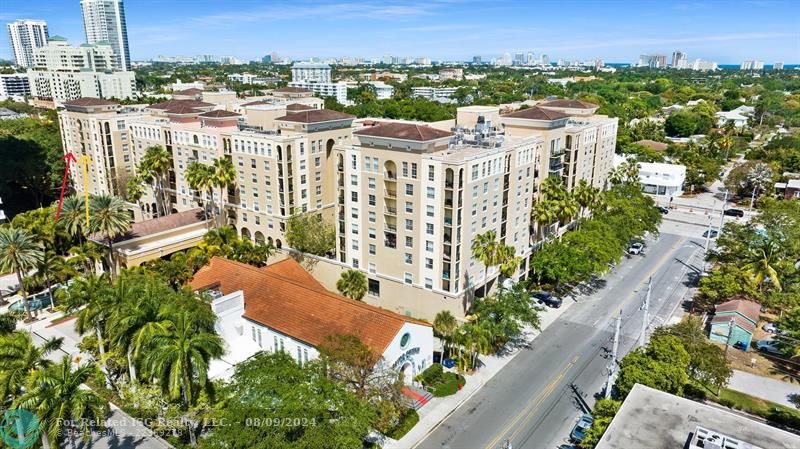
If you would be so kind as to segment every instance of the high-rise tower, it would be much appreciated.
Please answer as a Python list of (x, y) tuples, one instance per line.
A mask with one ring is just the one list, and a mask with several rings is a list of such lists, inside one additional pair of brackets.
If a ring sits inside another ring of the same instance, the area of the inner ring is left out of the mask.
[(7, 25), (11, 46), (14, 56), (16, 65), (22, 67), (31, 67), (34, 65), (33, 56), (34, 49), (46, 46), (49, 38), (47, 24), (44, 20), (24, 20), (17, 20)]
[(131, 71), (131, 64), (123, 0), (80, 0), (81, 7), (87, 44), (93, 44), (104, 42), (109, 43), (114, 51), (118, 70)]

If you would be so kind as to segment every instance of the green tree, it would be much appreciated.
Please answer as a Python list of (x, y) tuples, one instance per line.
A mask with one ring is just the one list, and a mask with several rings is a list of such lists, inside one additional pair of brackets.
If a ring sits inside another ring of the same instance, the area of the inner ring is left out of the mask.
[(697, 122), (699, 118), (697, 115), (689, 111), (679, 111), (670, 115), (665, 122), (665, 131), (667, 135), (677, 137), (687, 137), (697, 133), (698, 127)]
[(94, 242), (86, 241), (79, 245), (72, 247), (69, 251), (69, 257), (66, 261), (67, 264), (71, 266), (73, 271), (81, 271), (84, 276), (92, 275), (95, 271), (96, 263), (103, 258), (102, 248)]
[(584, 439), (580, 442), (579, 447), (582, 449), (593, 449), (600, 440), (621, 406), (622, 402), (611, 399), (601, 399), (596, 402), (592, 412), (593, 423), (587, 432)]
[[(231, 382), (221, 392), (222, 400), (218, 417), (229, 425), (216, 427), (212, 433), (202, 440), (203, 449), (280, 449), (303, 448), (352, 448), (361, 447), (366, 436), (375, 423), (375, 411), (345, 387), (335, 383), (326, 376), (321, 362), (312, 361), (301, 367), (287, 354), (282, 352), (270, 353), (262, 352), (237, 365)], [(265, 419), (273, 417), (292, 418), (281, 421), (282, 425), (273, 425)]]
[(167, 201), (167, 197), (165, 185), (166, 177), (173, 165), (171, 154), (161, 146), (152, 146), (145, 149), (145, 153), (140, 163), (138, 173), (142, 180), (151, 184), (154, 195), (156, 198), (157, 212), (160, 217), (170, 213), (170, 206)]
[(294, 215), (287, 220), (286, 240), (290, 247), (302, 253), (307, 253), (319, 256), (324, 256), (331, 253), (335, 249), (336, 235), (336, 231), (334, 225), (327, 222), (318, 214), (308, 213)]
[(636, 383), (648, 386), (669, 393), (678, 395), (682, 394), (684, 386), (688, 380), (687, 370), (691, 360), (689, 355), (678, 337), (667, 335), (668, 336), (653, 337), (645, 348), (639, 348), (625, 356), (621, 362), (619, 374), (615, 386), (619, 397), (624, 399)]
[(104, 239), (108, 246), (108, 264), (112, 279), (116, 272), (116, 259), (113, 252), (113, 243), (114, 239), (128, 231), (131, 224), (131, 217), (124, 202), (118, 197), (106, 195), (97, 195), (90, 198), (90, 226), (91, 230), (100, 234)]
[(483, 264), (484, 268), (483, 283), (483, 295), (486, 295), (489, 282), (488, 277), (488, 267), (499, 265), (501, 262), (500, 258), (502, 254), (503, 243), (498, 242), (496, 233), (493, 229), (481, 234), (476, 235), (472, 242), (471, 247), (472, 256)]
[(456, 335), (456, 341), (463, 351), (459, 361), (459, 368), (463, 371), (476, 369), (478, 360), (478, 355), (482, 353), (486, 354), (491, 350), (495, 335), (487, 323), (481, 322), (468, 322), (458, 328)]
[[(106, 321), (117, 304), (109, 278), (105, 274), (100, 276), (92, 275), (85, 278), (76, 278), (68, 289), (66, 305), (68, 313), (78, 312), (75, 322), (75, 329), (81, 336), (94, 330), (100, 360), (98, 362), (106, 375), (107, 385), (111, 384), (107, 369), (106, 344), (105, 340)], [(127, 284), (118, 284), (122, 286)]]
[(30, 270), (35, 268), (44, 255), (40, 246), (35, 242), (27, 231), (12, 227), (0, 228), (0, 271), (10, 271), (15, 273), (20, 286), (20, 291), (28, 321), (33, 319), (28, 300), (28, 293), (24, 287), (25, 275)]
[[(204, 210), (208, 213), (209, 207), (206, 200), (206, 194), (208, 194), (208, 198), (213, 201), (214, 171), (210, 166), (194, 161), (188, 165), (185, 173), (185, 177), (191, 189), (199, 192)], [(216, 223), (213, 204), (210, 208), (214, 223)]]
[(69, 234), (74, 237), (86, 236), (89, 231), (86, 227), (85, 205), (84, 198), (76, 195), (64, 197), (60, 218)]
[(743, 267), (744, 273), (750, 278), (752, 285), (756, 286), (762, 292), (766, 283), (770, 288), (778, 291), (782, 291), (782, 286), (778, 272), (777, 265), (779, 261), (784, 260), (784, 254), (779, 244), (773, 240), (765, 239), (756, 246), (752, 248), (749, 253), (745, 255), (746, 259), (746, 263)]
[(45, 251), (36, 265), (36, 272), (34, 278), (43, 282), (47, 289), (50, 299), (50, 303), (51, 309), (54, 305), (52, 285), (54, 280), (61, 282), (66, 280), (69, 270), (64, 258), (53, 251)]
[(337, 290), (343, 295), (356, 300), (362, 300), (367, 291), (368, 285), (366, 276), (360, 271), (354, 269), (350, 269), (342, 272), (340, 279), (337, 281), (336, 286)]
[(81, 386), (92, 376), (93, 369), (92, 365), (83, 365), (73, 369), (70, 355), (64, 355), (60, 362), (41, 371), (32, 377), (25, 392), (15, 403), (19, 407), (34, 411), (41, 421), (43, 445), (48, 448), (52, 441), (56, 447), (61, 447), (70, 427), (74, 426), (82, 433), (84, 441), (88, 441), (94, 423), (102, 423), (108, 411), (108, 403), (104, 401), (94, 392)]
[[(228, 189), (234, 185), (236, 178), (236, 171), (231, 160), (225, 157), (221, 157), (214, 160), (212, 167), (213, 171), (213, 185), (220, 189), (220, 193), (219, 218), (223, 224), (227, 224), (227, 210), (225, 206), (228, 197), (227, 193)], [(219, 221), (217, 226), (220, 226)]]
[(54, 338), (46, 341), (40, 347), (33, 342), (30, 332), (24, 331), (18, 331), (0, 336), (0, 396), (5, 404), (14, 400), (20, 396), (27, 381), (33, 373), (46, 368), (52, 364), (47, 355), (60, 349), (63, 342), (63, 338)]
[(522, 336), (524, 329), (529, 328), (538, 330), (540, 326), (539, 310), (535, 306), (526, 289), (521, 283), (517, 283), (510, 289), (499, 289), (484, 300), (476, 304), (474, 314), (478, 317), (476, 322), (492, 330), (494, 347), (498, 348), (506, 343)]
[(434, 332), (443, 340), (444, 346), (444, 351), (447, 355), (449, 349), (453, 343), (453, 338), (458, 328), (458, 322), (449, 310), (442, 310), (436, 314), (433, 324)]

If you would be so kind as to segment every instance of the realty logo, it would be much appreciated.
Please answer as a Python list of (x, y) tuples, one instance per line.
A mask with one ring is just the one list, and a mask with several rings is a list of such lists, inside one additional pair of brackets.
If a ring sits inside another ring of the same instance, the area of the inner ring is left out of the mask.
[(25, 409), (12, 409), (4, 412), (0, 426), (0, 436), (5, 443), (12, 449), (26, 449), (31, 447), (35, 444), (39, 437), (40, 427), (39, 419), (32, 413)]

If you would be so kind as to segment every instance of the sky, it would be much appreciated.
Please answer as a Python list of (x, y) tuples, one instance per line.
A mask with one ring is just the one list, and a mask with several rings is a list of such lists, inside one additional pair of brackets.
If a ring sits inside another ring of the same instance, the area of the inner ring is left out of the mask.
[[(476, 54), (486, 59), (520, 51), (547, 54), (553, 61), (559, 58), (585, 60), (600, 57), (607, 62), (637, 62), (639, 54), (671, 54), (675, 49), (687, 52), (690, 61), (698, 58), (732, 64), (751, 59), (773, 62), (800, 63), (800, 0), (653, 1), (649, 0), (480, 0), (287, 0), (125, 0), (131, 59), (144, 60), (160, 55), (193, 56), (201, 54), (232, 55), (248, 61), (272, 52), (293, 58), (356, 56), (370, 58), (386, 55), (428, 57), (437, 60), (470, 60)], [(74, 46), (84, 42), (79, 0), (0, 0), (0, 23), (22, 18), (47, 20), (50, 34), (66, 37)], [(11, 59), (10, 44), (6, 32), (0, 40), (0, 59)]]

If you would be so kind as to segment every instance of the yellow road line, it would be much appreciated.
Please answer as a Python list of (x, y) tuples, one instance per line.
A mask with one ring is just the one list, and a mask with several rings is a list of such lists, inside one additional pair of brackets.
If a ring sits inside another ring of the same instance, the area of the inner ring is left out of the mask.
[[(573, 366), (580, 356), (576, 355), (568, 365), (564, 367), (557, 377), (552, 381), (516, 415), (514, 419), (486, 446), (486, 449), (494, 449), (502, 437), (506, 434), (524, 417), (528, 420), (541, 403), (553, 392), (560, 381), (571, 367)], [(519, 430), (512, 435), (513, 438)]]

